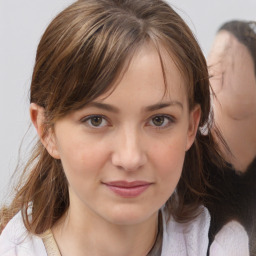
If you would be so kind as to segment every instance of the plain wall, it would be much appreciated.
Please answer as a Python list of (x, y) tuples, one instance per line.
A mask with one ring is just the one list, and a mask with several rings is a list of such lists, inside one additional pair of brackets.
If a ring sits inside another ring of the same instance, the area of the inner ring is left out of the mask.
[[(16, 166), (18, 158), (18, 153), (21, 142), (30, 124), (28, 108), (29, 104), (29, 89), (37, 45), (44, 30), (55, 15), (65, 7), (75, 1), (69, 0), (14, 0), (10, 1), (4, 0), (0, 0), (0, 162), (1, 166), (0, 171), (0, 203), (9, 198), (7, 193), (10, 189), (10, 178)], [(239, 19), (256, 20), (256, 0), (250, 0), (238, 1), (234, 0), (193, 0), (169, 0), (169, 3), (173, 4), (174, 8), (187, 22), (196, 36), (206, 56), (219, 26), (224, 22), (233, 19)], [(31, 129), (23, 143), (22, 152), (20, 157), (23, 161), (28, 151), (27, 146), (36, 133)]]

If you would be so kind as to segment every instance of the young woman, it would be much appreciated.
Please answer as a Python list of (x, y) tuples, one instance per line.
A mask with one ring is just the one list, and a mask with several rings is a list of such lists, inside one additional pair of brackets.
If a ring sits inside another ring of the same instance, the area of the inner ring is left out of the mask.
[[(24, 171), (15, 196), (10, 206), (2, 209), (1, 224), (3, 230), (0, 239), (0, 254), (4, 256), (11, 255), (95, 255), (99, 256), (192, 255), (206, 255), (210, 220), (208, 212), (201, 204), (205, 186), (202, 168), (202, 145), (205, 141), (199, 127), (206, 128), (210, 109), (210, 98), (207, 66), (203, 55), (189, 28), (171, 7), (159, 0), (82, 0), (74, 3), (58, 15), (47, 28), (39, 44), (31, 85), (31, 95), (30, 116), (38, 134), (39, 140)], [(210, 143), (204, 145), (204, 149), (218, 161), (218, 155), (213, 139), (209, 137)]]
[[(210, 211), (212, 219), (209, 236), (210, 242), (214, 240), (212, 251), (223, 238), (234, 234), (234, 229), (239, 235), (238, 240), (233, 242), (234, 253), (231, 255), (245, 255), (238, 252), (237, 247), (243, 244), (246, 248), (249, 238), (250, 248), (250, 255), (256, 255), (256, 177), (256, 94), (256, 23), (243, 21), (229, 21), (221, 26), (217, 34), (208, 58), (209, 70), (212, 77), (210, 80), (215, 96), (213, 99), (213, 108), (215, 120), (221, 131), (231, 151), (229, 152), (222, 150), (224, 156), (229, 165), (227, 168), (219, 170), (216, 166), (210, 166), (209, 180), (216, 189), (209, 191), (210, 194), (214, 194), (215, 198), (208, 201), (207, 206)], [(225, 246), (220, 249), (222, 253), (218, 252), (219, 255), (227, 255)]]

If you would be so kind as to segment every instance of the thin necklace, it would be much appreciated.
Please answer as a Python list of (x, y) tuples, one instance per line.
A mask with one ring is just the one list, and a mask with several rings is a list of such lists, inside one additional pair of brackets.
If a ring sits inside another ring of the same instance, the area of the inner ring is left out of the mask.
[[(40, 236), (42, 239), (48, 256), (61, 256), (61, 253), (58, 246), (56, 241), (51, 230), (52, 229), (49, 229)], [(159, 212), (158, 219), (158, 228), (156, 236), (155, 241), (147, 256), (157, 256), (161, 255), (162, 247), (163, 227), (162, 220), (162, 216), (161, 212)]]
[(162, 247), (163, 230), (162, 215), (161, 211), (159, 211), (158, 220), (158, 228), (156, 238), (154, 243), (151, 249), (147, 255), (148, 256), (157, 256), (161, 255)]

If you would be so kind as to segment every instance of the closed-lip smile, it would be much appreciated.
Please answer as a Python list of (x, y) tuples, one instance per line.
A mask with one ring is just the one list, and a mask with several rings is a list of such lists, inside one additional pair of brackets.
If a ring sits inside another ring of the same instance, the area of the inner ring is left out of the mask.
[(139, 181), (129, 181), (119, 180), (121, 181), (117, 181), (103, 182), (104, 186), (105, 185), (112, 191), (116, 194), (122, 197), (129, 198), (136, 197), (143, 193), (152, 183), (151, 182), (143, 181), (137, 180)]

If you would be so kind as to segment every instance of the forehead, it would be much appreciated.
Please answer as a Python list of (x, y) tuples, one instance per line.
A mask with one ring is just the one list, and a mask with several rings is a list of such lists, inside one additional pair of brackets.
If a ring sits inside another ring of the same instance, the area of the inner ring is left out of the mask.
[(232, 47), (232, 41), (233, 39), (231, 34), (225, 31), (220, 31), (216, 36), (211, 49), (208, 56), (207, 61), (208, 59), (208, 64), (210, 67), (221, 63), (219, 62), (223, 62), (226, 58), (227, 57), (231, 55), (226, 53), (229, 52)]
[(253, 60), (246, 46), (241, 43), (230, 33), (226, 31), (220, 31), (216, 36), (216, 37), (211, 50), (208, 56), (208, 64), (210, 72), (216, 72), (216, 68), (219, 71), (224, 72), (227, 70), (235, 71), (237, 69), (246, 67), (250, 69), (253, 65)]
[(99, 97), (100, 100), (110, 101), (112, 99), (120, 97), (124, 94), (130, 99), (139, 99), (146, 104), (149, 104), (153, 101), (157, 102), (164, 99), (186, 101), (187, 95), (184, 76), (182, 76), (172, 56), (161, 45), (158, 49), (153, 43), (146, 43), (139, 47), (133, 55), (123, 73), (113, 87), (112, 91)]

